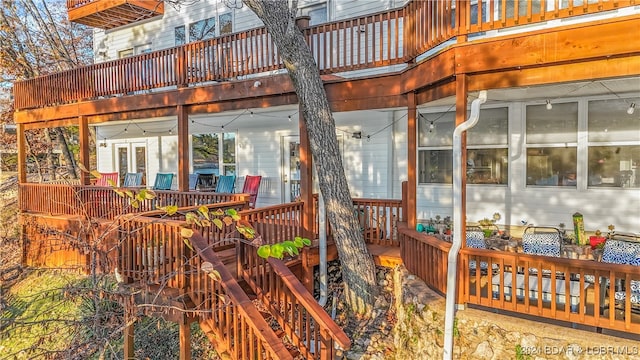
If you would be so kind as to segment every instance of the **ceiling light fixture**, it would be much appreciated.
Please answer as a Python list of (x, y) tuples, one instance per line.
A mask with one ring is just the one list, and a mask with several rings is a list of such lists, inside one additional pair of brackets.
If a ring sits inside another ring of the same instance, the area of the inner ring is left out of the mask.
[(635, 103), (631, 103), (628, 109), (627, 110), (627, 114), (631, 115), (633, 114), (635, 110), (635, 105), (636, 107)]

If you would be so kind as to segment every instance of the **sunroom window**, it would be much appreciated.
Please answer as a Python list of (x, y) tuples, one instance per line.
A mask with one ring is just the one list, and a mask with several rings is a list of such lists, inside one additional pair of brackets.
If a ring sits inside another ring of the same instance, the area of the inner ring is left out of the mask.
[(526, 132), (527, 153), (526, 184), (534, 186), (570, 186), (575, 187), (577, 183), (577, 144), (578, 122), (578, 102), (552, 104), (549, 110), (546, 104), (538, 105), (530, 105), (526, 107)]
[[(478, 124), (467, 132), (467, 184), (501, 184), (506, 185), (508, 181), (508, 107), (482, 109)], [(455, 121), (455, 112), (424, 113), (419, 116), (418, 128), (419, 136), (418, 169), (419, 167), (418, 181), (422, 184), (439, 183), (452, 184), (453, 164), (452, 137)]]
[(626, 110), (633, 104), (640, 103), (640, 98), (598, 100), (590, 101), (588, 107), (588, 187), (640, 187), (640, 132), (637, 120), (633, 113), (629, 114)]

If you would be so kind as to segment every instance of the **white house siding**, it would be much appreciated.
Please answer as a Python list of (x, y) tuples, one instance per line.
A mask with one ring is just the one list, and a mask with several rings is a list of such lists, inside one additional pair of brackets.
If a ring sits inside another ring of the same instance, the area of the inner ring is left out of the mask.
[(389, 159), (394, 176), (392, 185), (391, 198), (398, 199), (402, 199), (402, 182), (407, 181), (408, 179), (408, 154), (407, 119), (408, 111), (406, 110), (399, 110), (393, 112), (394, 123), (392, 127), (393, 131), (392, 147), (394, 155), (391, 159)]
[[(509, 185), (467, 184), (467, 221), (474, 222), (486, 217), (490, 219), (495, 212), (501, 213), (500, 224), (521, 225), (529, 224), (556, 226), (563, 222), (568, 229), (572, 229), (572, 215), (576, 212), (583, 214), (586, 230), (600, 229), (604, 231), (609, 224), (614, 224), (618, 231), (637, 232), (640, 221), (640, 190), (636, 188), (587, 188), (585, 182), (587, 171), (584, 164), (578, 161), (577, 172), (585, 174), (577, 187), (545, 186), (526, 186), (526, 147), (524, 130), (525, 118), (525, 102), (513, 102), (509, 104)], [(452, 215), (452, 186), (444, 184), (419, 184), (417, 190), (417, 218), (421, 222), (439, 215), (443, 217)], [(581, 123), (586, 123), (586, 115), (583, 111), (579, 117)], [(571, 99), (582, 103), (587, 99)]]

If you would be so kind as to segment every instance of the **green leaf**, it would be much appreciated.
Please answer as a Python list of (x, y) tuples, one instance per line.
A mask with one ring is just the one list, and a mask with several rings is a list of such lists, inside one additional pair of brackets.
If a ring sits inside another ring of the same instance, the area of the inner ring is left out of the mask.
[(133, 208), (138, 209), (140, 206), (139, 200), (135, 199), (131, 201), (131, 205)]
[(307, 238), (303, 238), (302, 240), (304, 245), (306, 246), (310, 246), (312, 242), (311, 241), (311, 240)]
[(122, 190), (118, 189), (114, 189), (114, 192), (119, 196), (124, 198), (125, 197), (125, 193)]
[(223, 225), (223, 224), (222, 220), (218, 218), (214, 218), (213, 220), (213, 224), (219, 229), (222, 229)]
[(112, 179), (107, 179), (107, 183), (112, 187), (116, 187), (116, 182)]
[(295, 246), (298, 248), (300, 248), (304, 247), (304, 244), (301, 237), (295, 237), (294, 241), (293, 241)]
[(171, 215), (169, 216), (176, 214), (178, 210), (178, 206), (174, 205), (168, 205), (170, 206), (166, 206), (164, 210), (166, 211), (167, 215)]
[(270, 256), (278, 259), (282, 259), (283, 258), (284, 248), (282, 244), (272, 244), (271, 247), (271, 252)]
[(271, 255), (271, 246), (269, 245), (263, 245), (259, 247), (257, 251), (258, 256), (259, 256), (266, 259), (267, 258)]
[(189, 212), (185, 214), (185, 221), (189, 224), (197, 223), (198, 222), (197, 215), (191, 212)]

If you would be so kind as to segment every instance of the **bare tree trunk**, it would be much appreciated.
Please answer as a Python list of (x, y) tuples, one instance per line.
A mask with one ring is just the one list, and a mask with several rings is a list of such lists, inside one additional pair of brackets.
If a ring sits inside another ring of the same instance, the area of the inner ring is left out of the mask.
[(292, 81), (302, 109), (321, 190), (342, 266), (342, 275), (345, 282), (345, 292), (348, 304), (355, 313), (368, 314), (372, 308), (377, 290), (375, 280), (375, 265), (369, 253), (360, 230), (360, 225), (356, 217), (340, 155), (334, 120), (317, 66), (301, 32), (295, 24), (295, 16), (297, 9), (297, 1), (293, 1), (290, 9), (288, 1), (250, 0), (243, 1), (264, 22), (276, 45)]
[(76, 179), (78, 178), (77, 170), (75, 160), (68, 146), (67, 139), (67, 132), (60, 128), (55, 128), (54, 130), (57, 136), (57, 141), (59, 144), (66, 163), (66, 167), (71, 178)]

